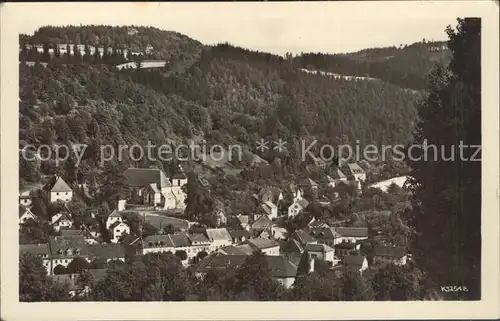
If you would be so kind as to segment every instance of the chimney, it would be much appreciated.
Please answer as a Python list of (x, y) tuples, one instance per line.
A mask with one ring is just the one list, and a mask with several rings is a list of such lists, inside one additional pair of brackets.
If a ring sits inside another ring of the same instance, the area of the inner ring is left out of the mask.
[(124, 211), (126, 208), (126, 200), (119, 200), (117, 206), (117, 211)]

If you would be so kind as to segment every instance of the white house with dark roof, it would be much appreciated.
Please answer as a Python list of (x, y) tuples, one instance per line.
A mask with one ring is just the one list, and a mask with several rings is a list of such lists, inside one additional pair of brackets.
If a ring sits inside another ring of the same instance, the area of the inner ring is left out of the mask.
[(27, 253), (29, 253), (42, 259), (42, 263), (45, 268), (47, 272), (47, 274), (50, 274), (52, 270), (49, 244), (45, 243), (43, 244), (20, 244), (19, 247), (20, 254)]
[(361, 273), (368, 268), (368, 262), (365, 256), (357, 255), (351, 255), (349, 256), (345, 256), (343, 259), (344, 267), (346, 272), (357, 273)]
[(261, 206), (264, 211), (271, 220), (274, 219), (276, 219), (278, 216), (278, 207), (273, 202), (267, 201), (265, 203), (261, 204)]
[(343, 241), (342, 237), (334, 228), (328, 227), (317, 227), (315, 228), (310, 228), (309, 230), (309, 234), (313, 237), (320, 243), (325, 244), (331, 247), (333, 247), (337, 244), (341, 243)]
[(346, 167), (349, 172), (349, 177), (350, 175), (352, 179), (356, 181), (362, 182), (366, 180), (366, 174), (364, 170), (356, 163), (350, 163), (346, 165)]
[(220, 247), (232, 245), (232, 238), (226, 228), (207, 228), (205, 232), (211, 244), (211, 251), (214, 251)]
[(292, 218), (300, 214), (309, 204), (309, 202), (304, 198), (299, 198), (301, 199), (294, 200), (294, 202), (289, 206), (288, 211), (288, 218)]
[(38, 217), (28, 208), (24, 206), (20, 205), (19, 206), (19, 224), (23, 224), (27, 222), (31, 219), (31, 220), (38, 221)]
[(374, 256), (373, 263), (392, 263), (399, 266), (406, 265), (408, 253), (405, 247), (395, 246), (374, 246)]
[[(196, 277), (202, 278), (211, 270), (218, 270), (223, 271), (229, 269), (235, 269), (241, 266), (248, 256), (246, 255), (228, 255), (221, 253), (215, 253), (202, 260), (195, 272)], [(286, 288), (290, 288), (295, 281), (297, 270), (297, 266), (296, 266), (283, 256), (268, 256), (264, 256), (271, 271), (271, 276)]]
[(59, 201), (66, 202), (70, 202), (73, 196), (73, 192), (69, 185), (64, 181), (62, 177), (55, 175), (43, 188), (44, 192), (46, 193), (47, 197), (50, 202), (55, 202)]
[(79, 257), (83, 258), (90, 262), (88, 255), (88, 245), (85, 241), (85, 238), (82, 236), (74, 236), (68, 237), (57, 236), (49, 238), (49, 242), (51, 265), (51, 269), (49, 274), (53, 274), (54, 268), (59, 265), (66, 267), (74, 258)]

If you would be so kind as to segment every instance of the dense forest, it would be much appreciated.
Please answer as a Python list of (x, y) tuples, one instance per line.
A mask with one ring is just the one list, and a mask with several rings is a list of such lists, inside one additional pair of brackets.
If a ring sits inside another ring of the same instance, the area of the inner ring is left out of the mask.
[(357, 52), (348, 54), (337, 54), (311, 53), (303, 54), (295, 58), (296, 63), (307, 69), (327, 71), (342, 74), (358, 76), (366, 76), (380, 79), (400, 86), (404, 88), (421, 89), (427, 89), (427, 77), (436, 64), (445, 64), (449, 60), (450, 52), (444, 42), (427, 42), (424, 41), (400, 48), (395, 47), (368, 49)]
[[(56, 167), (52, 161), (39, 164), (42, 174), (51, 174), (59, 170), (72, 184), (80, 178), (85, 182), (88, 173), (96, 170), (99, 164), (99, 147), (108, 144), (113, 146), (139, 144), (143, 146), (149, 141), (155, 144), (163, 144), (167, 141), (179, 144), (193, 137), (203, 137), (210, 144), (240, 144), (256, 154), (255, 142), (265, 136), (292, 142), (289, 153), (281, 154), (261, 155), (271, 162), (277, 157), (294, 173), (292, 161), (293, 148), (298, 149), (298, 138), (335, 145), (341, 144), (404, 144), (409, 141), (416, 118), (415, 104), (420, 96), (394, 85), (382, 82), (350, 81), (299, 72), (293, 60), (265, 53), (251, 51), (225, 44), (205, 48), (200, 51), (198, 60), (180, 73), (168, 73), (176, 65), (170, 64), (157, 70), (145, 71), (141, 69), (118, 71), (112, 66), (113, 56), (95, 57), (50, 57), (45, 67), (39, 62), (33, 67), (20, 63), (20, 145), (88, 144), (77, 174), (70, 165)], [(35, 175), (31, 164), (22, 161), (21, 180), (27, 182), (36, 182), (39, 177)], [(59, 34), (42, 28), (30, 41), (54, 40), (52, 36), (41, 39), (41, 34)], [(147, 41), (159, 37), (155, 29), (138, 29), (147, 34), (151, 30)], [(115, 36), (125, 34), (126, 29), (116, 29)], [(150, 166), (147, 162), (133, 165)], [(234, 166), (244, 167), (243, 163)]]

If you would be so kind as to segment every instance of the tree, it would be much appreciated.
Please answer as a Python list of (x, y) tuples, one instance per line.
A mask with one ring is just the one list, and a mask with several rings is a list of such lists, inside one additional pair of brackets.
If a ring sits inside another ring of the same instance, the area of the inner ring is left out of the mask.
[[(450, 161), (434, 153), (432, 148), (427, 149), (427, 161), (417, 159), (424, 156), (422, 150), (414, 151), (408, 162), (412, 169), (412, 210), (408, 218), (417, 235), (414, 240), (414, 261), (426, 272), (434, 286), (442, 284), (460, 284), (468, 286), (467, 298), (480, 299), (481, 243), (481, 162), (470, 160), (477, 148), (466, 148), (460, 156), (459, 145), (481, 146), (481, 20), (477, 18), (458, 19), (457, 31), (447, 28), (449, 38), (448, 45), (452, 53), (452, 58), (447, 68), (437, 67), (429, 78), (430, 93), (418, 110), (420, 120), (413, 143), (421, 146), (426, 139), (428, 145), (435, 145), (446, 152), (445, 157), (454, 156)], [(475, 156), (480, 160), (480, 154)]]
[(67, 273), (70, 274), (78, 274), (85, 270), (89, 269), (91, 267), (87, 260), (81, 257), (76, 257), (68, 264), (67, 269)]
[(423, 287), (425, 279), (425, 275), (417, 268), (412, 265), (404, 266), (398, 266), (391, 264), (389, 264), (372, 271), (370, 271), (372, 276), (368, 276), (371, 280), (376, 301), (377, 300), (389, 300), (398, 301), (421, 300), (424, 294)]
[(209, 254), (205, 251), (200, 251), (202, 252), (198, 252), (196, 256), (199, 260), (202, 260)]
[(53, 271), (55, 275), (66, 274), (67, 274), (67, 268), (62, 265), (59, 264), (55, 266)]
[(270, 268), (265, 258), (265, 254), (259, 251), (247, 257), (237, 272), (236, 277), (236, 282), (235, 287), (236, 291), (242, 300), (247, 300), (270, 301), (277, 300), (280, 294), (280, 285), (272, 277)]
[(341, 300), (346, 301), (370, 301), (374, 299), (374, 297), (370, 282), (366, 280), (363, 276), (358, 273), (344, 273), (342, 280), (342, 287)]
[(48, 278), (46, 270), (42, 263), (41, 258), (28, 253), (22, 253), (19, 258), (19, 298), (21, 302), (53, 301), (60, 301), (69, 299), (67, 286), (53, 282)]
[(179, 229), (174, 227), (172, 224), (168, 224), (163, 230), (163, 233), (166, 234), (172, 234), (176, 233), (180, 231)]
[(187, 255), (186, 251), (182, 250), (178, 250), (175, 252), (175, 256), (179, 258), (179, 259), (183, 261), (187, 259)]
[(310, 261), (311, 259), (308, 251), (306, 250), (305, 250), (302, 255), (297, 268), (297, 277), (300, 277), (309, 274), (311, 267)]

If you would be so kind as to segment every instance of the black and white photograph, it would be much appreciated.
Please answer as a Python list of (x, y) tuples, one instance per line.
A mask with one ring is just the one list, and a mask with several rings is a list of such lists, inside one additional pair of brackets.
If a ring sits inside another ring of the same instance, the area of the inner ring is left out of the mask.
[[(7, 264), (18, 279), (2, 276), (2, 287), (12, 282), (19, 302), (74, 302), (254, 301), (291, 302), (482, 301), (497, 302), (492, 311), (498, 311), (498, 217), (498, 164), (485, 168), (486, 157), (498, 161), (498, 127), (498, 68), (485, 70), (485, 56), (498, 60), (498, 3), (476, 2), (478, 12), (491, 12), (488, 19), (451, 3), (447, 11), (439, 1), (421, 5), (393, 1), (394, 12), (374, 11), (377, 4), (348, 2), (299, 4), (289, 3), (140, 3), (20, 4), (7, 4), (3, 13), (26, 12), (25, 18), (17, 16), (15, 58), (7, 63), (19, 74), (11, 88), (10, 122), (2, 122), (2, 192), (9, 188), (9, 212), (2, 207), (2, 245), (17, 249), (8, 259), (2, 254), (2, 271)], [(485, 72), (496, 78), (496, 101), (486, 101)], [(496, 276), (485, 275), (487, 257), (495, 264)], [(486, 24), (497, 31), (497, 37), (485, 36)], [(14, 161), (3, 162), (7, 152)]]

